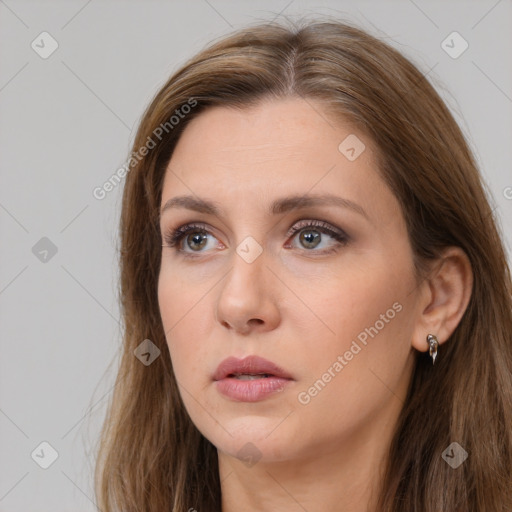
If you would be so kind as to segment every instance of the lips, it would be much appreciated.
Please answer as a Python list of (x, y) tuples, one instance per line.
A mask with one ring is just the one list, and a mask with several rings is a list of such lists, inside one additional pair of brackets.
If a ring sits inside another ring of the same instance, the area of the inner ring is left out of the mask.
[(285, 390), (293, 384), (291, 375), (275, 364), (258, 356), (249, 356), (243, 359), (232, 357), (225, 359), (218, 367), (213, 377), (213, 384), (219, 393), (230, 400), (237, 402), (259, 402)]
[(256, 378), (265, 378), (276, 377), (282, 379), (293, 380), (290, 374), (272, 362), (258, 356), (249, 356), (242, 359), (233, 357), (229, 357), (221, 362), (214, 373), (213, 378), (216, 382), (227, 378), (235, 378), (250, 379), (252, 375)]

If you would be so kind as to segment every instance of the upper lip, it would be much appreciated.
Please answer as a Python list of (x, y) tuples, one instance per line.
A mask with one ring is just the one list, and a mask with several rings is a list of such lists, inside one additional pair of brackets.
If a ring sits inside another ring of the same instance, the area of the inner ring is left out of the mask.
[(214, 380), (222, 380), (232, 374), (268, 374), (277, 377), (288, 379), (292, 379), (292, 377), (284, 370), (272, 362), (258, 356), (252, 355), (241, 359), (234, 357), (228, 357), (221, 362), (217, 368), (213, 376)]

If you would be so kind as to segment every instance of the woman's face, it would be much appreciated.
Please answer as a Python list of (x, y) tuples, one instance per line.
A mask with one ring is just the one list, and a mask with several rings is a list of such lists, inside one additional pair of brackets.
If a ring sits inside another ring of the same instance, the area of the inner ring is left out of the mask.
[[(412, 254), (399, 204), (377, 172), (371, 141), (345, 123), (327, 120), (321, 104), (294, 98), (260, 102), (256, 107), (240, 110), (218, 107), (203, 112), (185, 128), (168, 166), (162, 192), (161, 228), (164, 244), (174, 230), (189, 224), (196, 225), (171, 247), (163, 247), (158, 287), (159, 304), (174, 371), (186, 409), (195, 425), (219, 450), (219, 455), (244, 459), (247, 464), (298, 459), (348, 451), (364, 444), (369, 451), (379, 450), (392, 430), (405, 398), (414, 362), (412, 340), (418, 308), (418, 289), (414, 278)], [(258, 356), (279, 367), (245, 360), (249, 356)], [(228, 358), (236, 358), (233, 366), (218, 366)]]

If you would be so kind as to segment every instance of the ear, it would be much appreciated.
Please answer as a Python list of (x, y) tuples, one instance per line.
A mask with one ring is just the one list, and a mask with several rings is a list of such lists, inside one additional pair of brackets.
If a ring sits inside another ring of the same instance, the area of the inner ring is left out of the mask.
[(431, 334), (436, 336), (440, 345), (450, 337), (459, 323), (469, 303), (473, 285), (473, 275), (470, 262), (465, 252), (460, 247), (449, 247), (443, 251), (442, 255), (436, 262), (432, 271), (427, 279), (422, 283), (417, 308), (417, 318), (413, 335), (412, 346), (423, 353), (429, 349), (426, 335)]

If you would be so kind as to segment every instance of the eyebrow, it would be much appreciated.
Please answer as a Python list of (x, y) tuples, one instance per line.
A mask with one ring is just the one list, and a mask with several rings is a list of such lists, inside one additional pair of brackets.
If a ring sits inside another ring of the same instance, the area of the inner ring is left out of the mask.
[[(369, 217), (363, 208), (358, 204), (350, 200), (330, 194), (309, 194), (307, 195), (300, 195), (290, 196), (278, 199), (271, 203), (269, 213), (273, 215), (277, 215), (303, 208), (319, 206), (334, 206), (349, 209), (361, 215), (369, 221)], [(191, 210), (206, 214), (210, 214), (218, 217), (222, 217), (222, 209), (219, 203), (211, 200), (205, 199), (190, 195), (172, 197), (163, 206), (160, 211), (160, 216), (169, 209), (182, 208)]]

